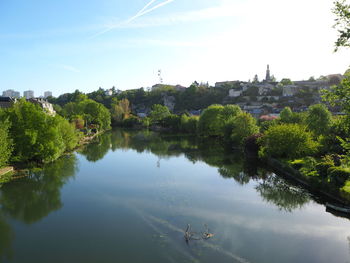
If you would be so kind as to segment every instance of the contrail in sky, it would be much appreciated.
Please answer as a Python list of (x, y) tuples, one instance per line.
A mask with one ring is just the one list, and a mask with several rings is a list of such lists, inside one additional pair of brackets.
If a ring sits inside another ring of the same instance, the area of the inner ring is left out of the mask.
[(147, 3), (144, 7), (133, 16), (126, 20), (116, 25), (111, 26), (96, 34), (89, 38), (90, 39), (92, 39), (96, 37), (106, 33), (120, 26), (129, 24), (130, 23), (134, 20), (157, 9), (170, 3), (176, 0), (167, 0), (156, 5), (148, 9), (147, 8), (153, 4), (156, 0), (151, 0), (151, 1)]

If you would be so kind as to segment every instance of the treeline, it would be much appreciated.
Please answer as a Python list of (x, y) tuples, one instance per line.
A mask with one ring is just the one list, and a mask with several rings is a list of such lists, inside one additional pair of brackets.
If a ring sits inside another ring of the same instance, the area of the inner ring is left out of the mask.
[(79, 96), (76, 100), (66, 104), (64, 108), (60, 109), (60, 113), (53, 116), (44, 111), (40, 106), (22, 99), (16, 103), (11, 108), (5, 109), (0, 109), (0, 167), (4, 166), (9, 163), (27, 163), (31, 162), (38, 163), (46, 163), (55, 160), (65, 152), (73, 150), (78, 144), (83, 137), (110, 128), (111, 117), (109, 111), (102, 105), (83, 96)]
[[(130, 90), (126, 90), (118, 93), (114, 88), (111, 90), (112, 94), (106, 94), (106, 91), (101, 88), (93, 92), (86, 94), (88, 98), (104, 105), (106, 108), (111, 109), (113, 104), (117, 101), (120, 101), (124, 99), (128, 100), (133, 111), (143, 111), (150, 108), (156, 104), (164, 104), (164, 96), (173, 97), (176, 102), (174, 110), (176, 112), (184, 112), (188, 110), (197, 110), (206, 108), (213, 104), (221, 104), (227, 96), (231, 88), (240, 88), (239, 83), (233, 84), (228, 84), (225, 86), (218, 88), (212, 87), (207, 84), (194, 82), (191, 86), (183, 90), (178, 90), (174, 87), (169, 85), (160, 85), (156, 89), (148, 91), (143, 88)], [(50, 98), (49, 101), (54, 104), (60, 105), (61, 107), (71, 101), (74, 101), (76, 97), (80, 96), (82, 93), (77, 90), (73, 93), (64, 94), (56, 98)]]

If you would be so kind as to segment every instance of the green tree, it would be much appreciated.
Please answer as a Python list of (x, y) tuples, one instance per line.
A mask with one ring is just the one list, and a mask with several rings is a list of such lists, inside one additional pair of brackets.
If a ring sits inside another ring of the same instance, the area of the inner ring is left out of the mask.
[(350, 73), (346, 72), (344, 76), (344, 78), (339, 85), (333, 86), (328, 90), (324, 90), (322, 91), (323, 95), (323, 99), (328, 102), (333, 106), (337, 105), (341, 106), (344, 111), (349, 115), (350, 113)]
[(259, 140), (262, 146), (260, 154), (274, 157), (291, 158), (298, 158), (316, 153), (318, 144), (312, 139), (312, 134), (306, 130), (306, 127), (298, 124), (280, 124), (282, 125), (271, 126)]
[(350, 47), (350, 41), (349, 43), (350, 35), (350, 4), (347, 4), (345, 0), (341, 0), (339, 1), (335, 1), (334, 3), (335, 5), (333, 9), (333, 13), (337, 16), (334, 27), (338, 32), (338, 38), (335, 43), (335, 51), (338, 51), (339, 47)]
[(0, 169), (3, 165), (4, 167), (8, 162), (11, 156), (12, 150), (12, 141), (9, 136), (8, 132), (9, 126), (9, 122), (5, 121), (6, 122), (1, 122), (0, 120)]
[(292, 122), (293, 114), (293, 113), (290, 107), (286, 107), (281, 111), (280, 116), (281, 122), (287, 123), (291, 123)]
[(294, 83), (288, 78), (283, 78), (280, 82), (281, 84), (285, 86), (286, 85), (291, 85)]
[(220, 105), (212, 105), (205, 109), (202, 113), (199, 120), (198, 125), (198, 130), (200, 135), (207, 136), (224, 136), (227, 123), (230, 119), (234, 118), (237, 114), (241, 113), (241, 109), (235, 105), (228, 105), (224, 106)]
[(58, 116), (53, 117), (47, 114), (38, 106), (24, 100), (21, 100), (10, 109), (6, 110), (2, 117), (8, 119), (11, 125), (9, 129), (9, 133), (14, 142), (13, 159), (15, 161), (23, 162), (30, 161), (49, 162), (56, 159), (66, 150), (74, 149), (77, 139), (73, 127), (68, 122), (68, 121)]
[(332, 115), (324, 104), (311, 105), (307, 113), (306, 121), (307, 127), (308, 125), (309, 130), (313, 131), (316, 135), (326, 134), (329, 130), (331, 125)]
[(256, 120), (248, 113), (242, 112), (232, 119), (233, 126), (231, 134), (231, 141), (240, 145), (243, 143), (244, 139), (251, 135), (259, 132), (259, 128), (256, 124)]
[(152, 106), (152, 109), (149, 115), (150, 118), (153, 123), (158, 123), (163, 119), (171, 114), (168, 108), (165, 106), (158, 104), (156, 104)]

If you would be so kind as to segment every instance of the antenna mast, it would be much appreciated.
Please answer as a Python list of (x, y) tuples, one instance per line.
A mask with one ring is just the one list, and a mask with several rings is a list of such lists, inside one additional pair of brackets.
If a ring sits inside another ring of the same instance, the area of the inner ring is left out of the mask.
[(163, 84), (163, 79), (161, 75), (161, 69), (159, 69), (158, 72), (159, 83), (162, 84)]

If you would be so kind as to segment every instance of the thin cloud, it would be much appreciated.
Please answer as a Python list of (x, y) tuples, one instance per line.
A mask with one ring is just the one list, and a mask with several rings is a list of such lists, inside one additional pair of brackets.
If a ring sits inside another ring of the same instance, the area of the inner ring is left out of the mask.
[(82, 72), (80, 70), (70, 65), (60, 64), (56, 66), (58, 67), (65, 70), (72, 72), (78, 73)]
[(156, 0), (151, 0), (151, 1), (147, 3), (144, 7), (133, 16), (126, 20), (122, 22), (115, 25), (111, 26), (92, 36), (90, 39), (92, 39), (96, 37), (104, 34), (116, 28), (124, 26), (130, 23), (136, 19), (153, 11), (170, 3), (176, 0), (167, 0), (156, 5), (148, 9), (147, 8), (151, 6)]
[(202, 9), (184, 12), (169, 14), (171, 15), (153, 17), (149, 18), (141, 19), (136, 23), (129, 23), (125, 24), (119, 23), (110, 27), (137, 28), (141, 28), (163, 26), (167, 26), (181, 23), (200, 22), (200, 21), (213, 20), (220, 18), (227, 18), (229, 17), (237, 19), (237, 20), (241, 18), (244, 11), (244, 6), (241, 4), (233, 3), (229, 3)]

